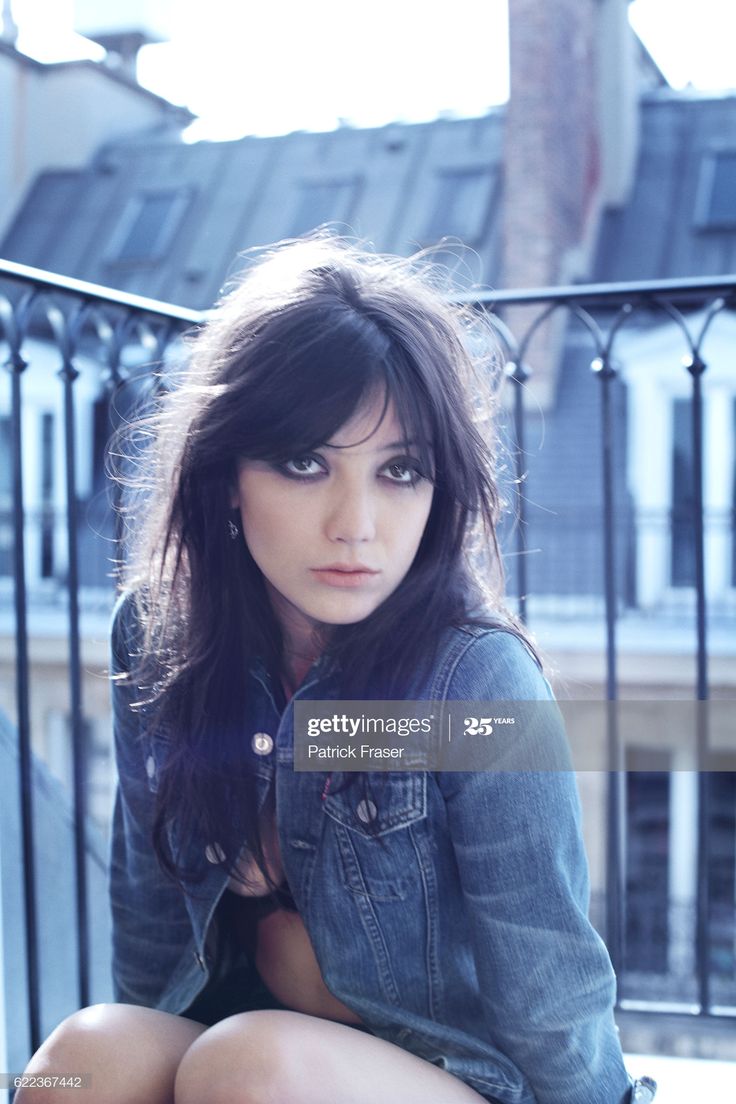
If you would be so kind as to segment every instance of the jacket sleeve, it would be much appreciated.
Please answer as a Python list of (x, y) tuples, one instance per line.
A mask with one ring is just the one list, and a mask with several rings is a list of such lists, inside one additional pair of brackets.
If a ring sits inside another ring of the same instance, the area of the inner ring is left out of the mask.
[[(573, 770), (529, 770), (443, 772), (437, 777), (445, 798), (449, 828), (466, 906), (486, 1022), (491, 1041), (512, 1059), (529, 1081), (540, 1104), (622, 1104), (629, 1099), (632, 1082), (625, 1069), (613, 1013), (615, 978), (606, 948), (587, 918), (589, 895), (588, 870), (582, 839), (578, 792)], [(450, 678), (446, 698), (463, 701), (553, 700), (551, 690), (526, 646), (510, 632), (489, 632), (472, 640)], [(565, 740), (556, 708), (548, 714), (551, 741)]]
[[(147, 771), (148, 754), (143, 742), (141, 715), (130, 707), (137, 697), (135, 687), (124, 680), (112, 679), (113, 731), (117, 778), (110, 846), (109, 888), (112, 918), (112, 964), (113, 990), (116, 1001), (156, 1007), (161, 991), (180, 963), (183, 949), (190, 941), (191, 927), (182, 891), (160, 868), (153, 848), (151, 836), (154, 797)], [(128, 671), (136, 634), (132, 595), (126, 593), (118, 600), (113, 615), (111, 638), (111, 670), (113, 675)]]

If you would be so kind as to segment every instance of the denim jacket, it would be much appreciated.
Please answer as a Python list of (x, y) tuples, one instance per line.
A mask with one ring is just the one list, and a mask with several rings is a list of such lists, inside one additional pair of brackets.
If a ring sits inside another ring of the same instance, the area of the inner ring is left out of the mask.
[[(250, 758), (262, 803), (275, 776), (278, 831), (285, 873), (328, 989), (378, 1035), (456, 1075), (488, 1099), (506, 1104), (619, 1104), (629, 1100), (633, 1084), (625, 1069), (613, 1014), (615, 978), (605, 946), (587, 919), (589, 889), (575, 776), (571, 771), (439, 772), (390, 772), (378, 794), (374, 839), (360, 816), (360, 786), (322, 796), (327, 774), (293, 771), (293, 704), (280, 713), (266, 670), (257, 664), (249, 671), (249, 709), (243, 724), (243, 754)], [(110, 882), (113, 924), (113, 975), (116, 1000), (178, 1013), (184, 1012), (207, 983), (213, 966), (213, 916), (229, 877), (207, 839), (196, 843), (205, 877), (191, 898), (162, 874), (150, 843), (152, 804), (163, 752), (156, 733), (145, 736), (140, 716), (129, 708), (132, 691), (119, 682), (112, 690), (118, 778), (111, 842)], [(512, 633), (470, 625), (447, 632), (432, 673), (414, 697), (429, 700), (535, 700), (553, 697), (548, 684), (525, 645)], [(119, 599), (113, 619), (112, 671), (126, 670), (131, 643), (130, 602)], [(337, 698), (329, 667), (318, 659), (294, 696), (309, 700)]]

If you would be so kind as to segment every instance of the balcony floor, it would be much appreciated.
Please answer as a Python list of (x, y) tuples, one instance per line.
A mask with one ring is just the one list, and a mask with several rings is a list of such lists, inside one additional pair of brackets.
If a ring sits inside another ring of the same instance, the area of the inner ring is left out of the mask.
[(626, 1067), (634, 1077), (649, 1075), (657, 1081), (658, 1087), (655, 1104), (725, 1104), (736, 1099), (736, 1062), (716, 1061), (665, 1056), (626, 1054)]

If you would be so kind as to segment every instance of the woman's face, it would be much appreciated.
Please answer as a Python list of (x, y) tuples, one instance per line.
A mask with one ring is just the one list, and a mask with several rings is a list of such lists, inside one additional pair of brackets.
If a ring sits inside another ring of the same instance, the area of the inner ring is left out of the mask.
[(305, 456), (295, 456), (284, 463), (245, 459), (240, 461), (232, 505), (240, 510), (245, 541), (265, 580), (276, 614), (292, 645), (304, 642), (317, 622), (335, 625), (359, 622), (372, 613), (399, 586), (413, 562), (430, 512), (434, 487), (420, 470), (419, 450), (401, 444), (402, 431), (391, 403), (379, 425), (384, 402), (374, 399), (363, 405), (330, 441)]

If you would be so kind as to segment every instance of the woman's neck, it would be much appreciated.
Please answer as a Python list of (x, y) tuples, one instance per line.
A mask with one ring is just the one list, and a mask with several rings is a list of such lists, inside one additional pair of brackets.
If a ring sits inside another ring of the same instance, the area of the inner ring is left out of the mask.
[(282, 654), (281, 667), (281, 680), (288, 699), (292, 697), (297, 688), (301, 685), (304, 677), (316, 658), (316, 654), (308, 654), (285, 647)]
[(322, 652), (325, 628), (298, 610), (289, 602), (266, 579), (266, 589), (276, 618), (281, 629), (282, 645), (280, 668), (280, 676), (288, 700), (301, 684), (306, 673)]

